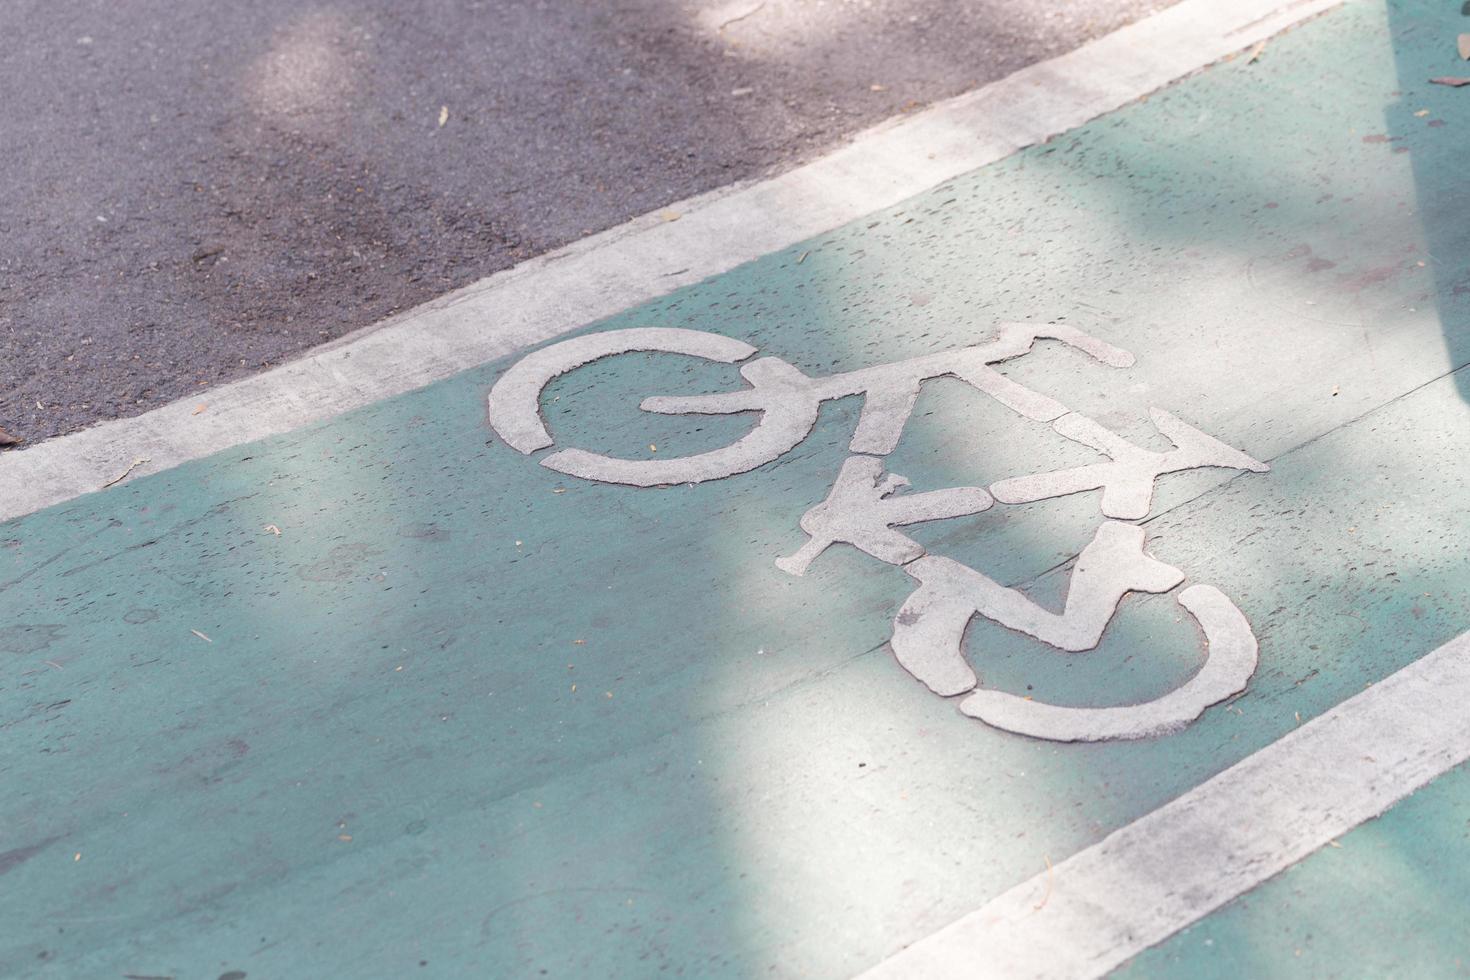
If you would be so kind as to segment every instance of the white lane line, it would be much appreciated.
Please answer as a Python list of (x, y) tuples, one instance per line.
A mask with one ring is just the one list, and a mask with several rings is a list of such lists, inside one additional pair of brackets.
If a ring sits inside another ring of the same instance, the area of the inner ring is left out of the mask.
[(1467, 632), (1164, 806), (1022, 884), (864, 973), (861, 980), (972, 978), (1097, 978), (1256, 886), (1470, 758), (1470, 637)]
[[(107, 423), (0, 457), (0, 522), (97, 490), (134, 459), (147, 458), (130, 479), (288, 430), (421, 386), (503, 356), (860, 218), (1104, 114), (1343, 1), (1330, 0), (1186, 0), (1171, 8), (1060, 56), (907, 118), (880, 125), (819, 160), (769, 180), (722, 189), (645, 216), (481, 281), (276, 369), (210, 391), (207, 411), (194, 415), (197, 395), (134, 418)], [(683, 215), (671, 223), (661, 216), (671, 209)]]

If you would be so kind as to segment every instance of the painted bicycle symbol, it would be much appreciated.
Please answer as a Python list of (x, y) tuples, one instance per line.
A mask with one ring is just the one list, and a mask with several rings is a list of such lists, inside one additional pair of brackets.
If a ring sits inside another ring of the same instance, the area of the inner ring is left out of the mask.
[[(1206, 466), (1265, 472), (1269, 467), (1155, 407), (1150, 419), (1174, 447), (1161, 453), (1136, 446), (1086, 416), (1001, 374), (993, 365), (1030, 353), (1038, 340), (1058, 341), (1116, 369), (1132, 366), (1134, 356), (1068, 325), (1007, 323), (986, 343), (823, 377), (810, 377), (777, 356), (754, 359), (756, 348), (732, 338), (683, 328), (633, 328), (578, 336), (529, 354), (506, 371), (489, 393), (489, 423), (504, 442), (526, 455), (555, 445), (540, 414), (541, 393), (552, 379), (603, 358), (631, 352), (671, 352), (741, 366), (743, 390), (708, 395), (648, 397), (639, 406), (652, 413), (721, 415), (756, 412), (760, 417), (749, 432), (724, 448), (685, 457), (631, 460), (566, 447), (544, 457), (541, 465), (582, 479), (641, 487), (699, 483), (744, 473), (777, 459), (808, 437), (824, 401), (861, 394), (864, 400), (849, 450), (826, 499), (799, 518), (807, 543), (775, 564), (797, 577), (831, 544), (846, 543), (881, 561), (899, 566), (918, 583), (896, 616), (890, 647), (899, 664), (937, 695), (966, 695), (959, 710), (997, 728), (1041, 738), (1070, 741), (1142, 738), (1176, 731), (1198, 718), (1207, 707), (1244, 690), (1257, 665), (1257, 641), (1244, 615), (1224, 593), (1208, 584), (1192, 584), (1175, 595), (1205, 637), (1205, 663), (1194, 676), (1159, 699), (1103, 709), (1056, 705), (981, 687), (963, 652), (966, 627), (977, 614), (1067, 653), (1095, 649), (1127, 592), (1170, 593), (1184, 582), (1186, 574), (1146, 553), (1144, 528), (1128, 522), (1148, 517), (1158, 476)], [(1020, 414), (1100, 453), (1106, 462), (1005, 479), (991, 485), (904, 492), (910, 481), (886, 471), (883, 458), (897, 447), (925, 381), (955, 377)], [(1076, 559), (1062, 612), (1052, 612), (964, 564), (930, 553), (897, 527), (982, 513), (997, 504), (1019, 504), (1098, 489), (1104, 521)]]

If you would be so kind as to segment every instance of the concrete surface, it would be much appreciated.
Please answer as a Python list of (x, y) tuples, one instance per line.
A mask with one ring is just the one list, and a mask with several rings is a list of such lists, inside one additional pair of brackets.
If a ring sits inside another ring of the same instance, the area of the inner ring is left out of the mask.
[(1021, 0), (773, 0), (712, 4), (641, 0), (607, 3), (456, 0), (313, 2), (14, 0), (0, 7), (0, 344), (0, 427), (31, 443), (108, 418), (125, 417), (255, 371), (569, 241), (704, 190), (785, 168), (873, 122), (1002, 77), (1166, 4), (1153, 0), (1092, 0), (1043, 7)]
[(7, 455), (0, 467), (0, 520), (18, 516), (119, 480), (155, 472), (239, 443), (278, 434), (423, 385), (605, 317), (858, 219), (1132, 102), (1218, 60), (1240, 54), (1283, 29), (1334, 5), (1334, 0), (1280, 5), (1280, 0), (1243, 0), (1225, 7), (1207, 1), (1175, 6), (1080, 48), (924, 110), (880, 123), (829, 154), (769, 179), (723, 188), (680, 202), (677, 222), (658, 210), (498, 273), (275, 368), (133, 417), (111, 421)]

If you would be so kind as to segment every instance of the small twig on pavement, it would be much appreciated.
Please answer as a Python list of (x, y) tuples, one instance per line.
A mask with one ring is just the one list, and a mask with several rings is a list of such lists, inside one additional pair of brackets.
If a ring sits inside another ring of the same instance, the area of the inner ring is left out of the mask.
[(136, 468), (151, 461), (151, 458), (135, 458), (124, 472), (115, 478), (103, 484), (101, 489), (107, 488), (120, 482), (127, 478)]
[(1047, 903), (1052, 893), (1053, 886), (1054, 868), (1048, 856), (1044, 856), (1047, 869), (1046, 890), (1039, 903), (1033, 906), (1033, 911), (1040, 911)]
[(717, 32), (723, 32), (726, 27), (749, 18), (753, 16), (766, 6), (765, 0), (764, 0), (751, 9), (744, 13), (729, 19), (720, 24), (717, 28)]

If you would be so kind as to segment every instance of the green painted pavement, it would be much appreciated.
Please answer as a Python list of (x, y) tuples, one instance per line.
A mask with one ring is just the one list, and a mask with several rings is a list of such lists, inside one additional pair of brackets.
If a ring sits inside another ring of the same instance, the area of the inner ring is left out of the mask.
[[(1232, 596), (1256, 627), (1262, 664), (1247, 694), (1176, 736), (1133, 744), (1059, 745), (1010, 736), (964, 718), (898, 668), (884, 647), (910, 579), (848, 548), (829, 551), (799, 580), (772, 565), (802, 544), (795, 520), (824, 496), (845, 454), (858, 406), (832, 405), (800, 448), (753, 473), (692, 487), (644, 490), (581, 482), (552, 473), (494, 440), (484, 421), (484, 395), (506, 363), (4, 525), (0, 540), (0, 649), (9, 660), (3, 691), (0, 971), (19, 975), (494, 976), (842, 976), (859, 970), (1179, 794), (1470, 626), (1463, 489), (1470, 477), (1463, 364), (1470, 360), (1470, 231), (1461, 172), (1470, 98), (1426, 84), (1451, 16), (1431, 4), (1353, 4), (1148, 100), (888, 211), (600, 324), (675, 326), (727, 333), (818, 375), (978, 342), (998, 320), (1063, 318), (1139, 355), (1137, 367), (1115, 371), (1051, 346), (1008, 365), (1007, 374), (1148, 445), (1153, 404), (1274, 465), (1262, 476), (1211, 471), (1164, 478), (1148, 528), (1154, 554)], [(982, 622), (968, 643), (986, 685), (1075, 704), (1119, 704), (1168, 691), (1199, 665), (1198, 641), (1169, 598), (1131, 598), (1095, 653), (1067, 657)], [(640, 355), (595, 364), (553, 384), (542, 406), (558, 443), (631, 456), (698, 452), (725, 444), (749, 424), (739, 419), (649, 416), (635, 410), (643, 394), (728, 390), (732, 370)], [(947, 380), (929, 385), (889, 467), (925, 490), (1093, 461), (1083, 449)], [(925, 545), (1051, 603), (1061, 599), (1072, 557), (1100, 522), (1095, 493), (912, 529)]]

